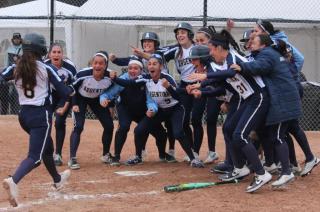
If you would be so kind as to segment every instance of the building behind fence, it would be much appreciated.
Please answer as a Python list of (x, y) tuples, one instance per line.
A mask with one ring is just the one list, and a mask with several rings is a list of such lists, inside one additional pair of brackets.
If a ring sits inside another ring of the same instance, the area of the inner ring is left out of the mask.
[[(106, 50), (120, 56), (127, 56), (132, 54), (130, 45), (140, 47), (140, 36), (147, 31), (153, 31), (159, 34), (161, 46), (165, 46), (176, 42), (173, 29), (178, 22), (186, 21), (192, 24), (195, 30), (204, 25), (214, 25), (218, 31), (226, 26), (226, 21), (229, 17), (235, 21), (235, 28), (231, 31), (236, 40), (240, 39), (244, 30), (253, 27), (257, 19), (269, 19), (275, 27), (286, 32), (290, 40), (305, 56), (303, 71), (308, 81), (319, 82), (320, 78), (319, 70), (320, 64), (319, 50), (320, 34), (320, 18), (319, 14), (320, 4), (319, 0), (281, 0), (270, 0), (265, 2), (250, 0), (173, 0), (66, 0), (62, 1), (44, 0), (36, 0), (12, 6), (2, 8), (8, 1), (0, 1), (0, 68), (4, 66), (4, 56), (9, 45), (13, 32), (19, 32), (23, 35), (29, 32), (37, 32), (42, 34), (50, 41), (50, 2), (54, 1), (54, 41), (63, 44), (65, 53), (76, 65), (78, 69), (86, 67), (92, 55), (98, 50)], [(304, 83), (304, 89), (305, 93), (303, 101), (304, 116), (301, 123), (305, 130), (319, 130), (320, 126), (319, 95), (320, 89), (316, 84)], [(18, 110), (18, 106), (15, 93), (12, 84), (0, 85), (8, 90), (8, 95), (0, 92), (0, 104), (2, 114), (15, 114)], [(180, 79), (174, 68), (173, 63), (169, 63), (170, 70), (176, 79)], [(111, 69), (121, 71), (120, 67), (110, 64)], [(89, 110), (88, 117), (95, 118)]]

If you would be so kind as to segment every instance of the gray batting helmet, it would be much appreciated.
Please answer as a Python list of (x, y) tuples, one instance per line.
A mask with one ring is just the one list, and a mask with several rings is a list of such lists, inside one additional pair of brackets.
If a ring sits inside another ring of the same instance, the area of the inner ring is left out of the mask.
[(23, 39), (22, 48), (24, 52), (29, 51), (31, 51), (37, 53), (42, 56), (44, 56), (47, 52), (46, 41), (44, 36), (39, 34), (33, 33), (28, 33), (30, 34), (26, 34)]
[(178, 24), (177, 25), (174, 30), (175, 35), (179, 29), (184, 29), (188, 31), (189, 40), (190, 39), (192, 40), (194, 36), (193, 28), (192, 27), (189, 23), (183, 22), (182, 22)]
[(142, 36), (141, 40), (140, 40), (141, 42), (141, 46), (143, 46), (143, 41), (146, 40), (151, 40), (155, 42), (155, 47), (158, 48), (160, 44), (160, 42), (159, 38), (157, 34), (153, 32), (145, 32)]

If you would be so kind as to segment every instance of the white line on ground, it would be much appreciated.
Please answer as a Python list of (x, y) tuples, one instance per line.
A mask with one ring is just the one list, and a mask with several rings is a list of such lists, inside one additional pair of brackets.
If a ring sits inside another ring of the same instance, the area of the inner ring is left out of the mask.
[(0, 211), (14, 211), (28, 208), (36, 205), (40, 205), (59, 200), (59, 201), (63, 200), (68, 201), (86, 200), (95, 199), (100, 199), (121, 198), (125, 198), (133, 196), (143, 196), (156, 195), (160, 193), (162, 191), (150, 191), (146, 192), (126, 193), (117, 193), (111, 194), (113, 193), (92, 194), (69, 194), (58, 192), (49, 192), (47, 198), (37, 200), (24, 203), (20, 203), (17, 208), (7, 207), (0, 208)]

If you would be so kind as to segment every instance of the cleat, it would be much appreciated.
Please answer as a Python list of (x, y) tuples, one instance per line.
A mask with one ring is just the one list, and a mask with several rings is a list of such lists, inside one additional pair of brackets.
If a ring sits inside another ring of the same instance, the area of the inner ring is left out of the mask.
[(68, 169), (66, 170), (61, 173), (60, 174), (61, 178), (60, 182), (56, 183), (54, 183), (54, 185), (55, 189), (59, 191), (60, 190), (61, 190), (69, 178), (71, 174), (71, 171)]
[(113, 166), (120, 166), (121, 164), (119, 159), (114, 157), (112, 157), (111, 160), (110, 165)]
[(278, 172), (278, 166), (274, 163), (273, 163), (269, 166), (268, 167), (265, 163), (263, 167), (267, 172), (269, 172), (270, 174), (274, 174)]
[(288, 175), (282, 175), (275, 181), (271, 184), (273, 188), (279, 188), (286, 185), (295, 179), (295, 177), (293, 173), (292, 172)]
[(214, 166), (210, 169), (210, 172), (213, 173), (226, 174), (233, 171), (233, 166), (228, 164), (224, 162), (222, 162)]
[(169, 149), (168, 154), (174, 157), (175, 157), (175, 150), (173, 149)]
[[(193, 152), (194, 158), (199, 160), (199, 154), (195, 152)], [(186, 155), (183, 160), (183, 161), (188, 162), (190, 162), (190, 158)]]
[(246, 192), (251, 193), (257, 190), (263, 186), (264, 185), (270, 182), (272, 178), (272, 176), (269, 172), (265, 171), (265, 174), (261, 175), (256, 175), (250, 185), (246, 188)]
[(134, 156), (134, 157), (130, 159), (125, 162), (125, 165), (130, 166), (136, 165), (143, 164), (142, 158), (138, 156)]
[(12, 177), (10, 177), (3, 180), (3, 187), (7, 192), (7, 197), (9, 202), (13, 207), (17, 207), (18, 205), (17, 196), (18, 198), (18, 189), (17, 184), (13, 181)]
[(192, 160), (190, 164), (191, 167), (198, 168), (204, 168), (204, 163), (200, 160), (197, 158), (196, 158)]
[(301, 173), (300, 172), (300, 176), (304, 177), (308, 175), (312, 172), (313, 168), (315, 167), (319, 164), (320, 160), (319, 158), (315, 157), (314, 158), (312, 161), (308, 162), (306, 162), (304, 167)]
[(108, 164), (112, 163), (111, 162), (111, 160), (112, 156), (111, 153), (108, 153), (100, 157), (101, 162)]
[(228, 173), (229, 174), (220, 175), (219, 178), (221, 181), (226, 181), (224, 182), (235, 180), (233, 179), (237, 179), (242, 178), (250, 174), (250, 169), (245, 165), (244, 164), (243, 168), (234, 168), (233, 171)]
[(302, 171), (302, 170), (299, 164), (297, 166), (291, 165), (290, 164), (291, 168), (290, 166), (291, 170), (295, 176), (300, 176), (300, 175)]
[(70, 169), (75, 170), (80, 169), (80, 166), (78, 162), (77, 163), (77, 158), (74, 157), (72, 158), (68, 161), (68, 165)]
[(143, 151), (142, 149), (142, 155), (141, 153), (142, 159), (146, 159), (148, 155), (147, 152), (148, 151), (144, 149)]
[(53, 156), (55, 165), (58, 166), (62, 166), (63, 162), (62, 160), (62, 156), (59, 154), (54, 154)]
[(175, 157), (167, 153), (165, 155), (165, 161), (168, 163), (176, 163), (177, 161)]
[(212, 151), (210, 151), (209, 150), (208, 155), (205, 161), (203, 162), (206, 164), (213, 163), (214, 161), (219, 159), (219, 157), (217, 153)]

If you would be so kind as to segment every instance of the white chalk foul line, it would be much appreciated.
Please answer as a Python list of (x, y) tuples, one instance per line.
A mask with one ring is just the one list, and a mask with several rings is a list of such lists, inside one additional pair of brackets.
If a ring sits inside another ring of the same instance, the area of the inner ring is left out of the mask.
[(92, 194), (67, 194), (59, 192), (49, 192), (47, 198), (37, 200), (24, 203), (20, 203), (17, 208), (7, 207), (0, 208), (0, 211), (14, 211), (23, 209), (31, 207), (36, 205), (40, 205), (59, 200), (59, 201), (63, 200), (68, 201), (87, 200), (94, 199), (102, 199), (119, 198), (123, 198), (135, 196), (143, 196), (156, 195), (160, 193), (162, 191), (148, 191), (150, 192), (145, 192), (125, 193), (117, 193), (111, 194), (113, 193)]

